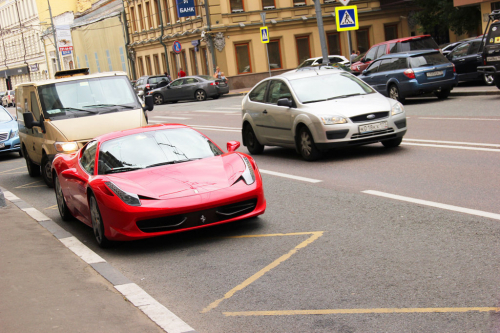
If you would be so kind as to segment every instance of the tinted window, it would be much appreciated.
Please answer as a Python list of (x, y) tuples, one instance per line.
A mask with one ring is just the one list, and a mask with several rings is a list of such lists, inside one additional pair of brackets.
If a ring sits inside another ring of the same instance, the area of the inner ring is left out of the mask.
[(380, 46), (379, 45), (377, 52), (376, 58), (378, 58), (385, 54), (386, 54), (386, 50), (387, 46), (385, 44)]
[(179, 79), (174, 81), (171, 83), (171, 86), (179, 86), (183, 83), (183, 79)]
[(367, 53), (365, 57), (366, 62), (367, 61), (371, 61), (375, 59), (378, 48), (379, 47), (372, 47)]
[(217, 156), (223, 153), (218, 147), (207, 138), (200, 133), (189, 128), (178, 128), (174, 129), (166, 129), (130, 135), (104, 142), (100, 149), (98, 166), (100, 174), (129, 171), (132, 169), (138, 169), (156, 166), (190, 161), (191, 160), (207, 158)]
[(196, 83), (200, 82), (196, 79), (192, 78), (187, 78), (189, 79), (184, 79), (184, 84), (190, 84)]
[(412, 68), (422, 67), (442, 64), (449, 63), (448, 59), (447, 59), (440, 53), (431, 53), (433, 54), (428, 54), (412, 57), (410, 59), (410, 63)]
[(389, 46), (389, 53), (397, 53), (397, 43), (391, 43)]
[(405, 41), (399, 43), (398, 51), (401, 52), (409, 51), (414, 50), (436, 49), (440, 49), (439, 48), (437, 44), (432, 37), (427, 37), (423, 38), (415, 39)]
[(470, 55), (474, 55), (480, 52), (481, 41), (474, 41), (473, 43), (472, 41), (470, 48), (469, 46), (468, 54)]
[(367, 71), (373, 74), (373, 73), (377, 73), (379, 69), (379, 67), (381, 63), (381, 61), (377, 61), (370, 64), (370, 65), (367, 69)]
[(468, 43), (463, 43), (452, 51), (451, 54), (450, 53), (452, 59), (453, 59), (465, 56), (467, 54), (470, 44)]
[(380, 65), (379, 68), (379, 72), (383, 72), (390, 71), (396, 69), (395, 66), (396, 61), (397, 63), (398, 58), (393, 58), (391, 59), (386, 59), (382, 60)]
[(291, 99), (292, 97), (291, 93), (287, 85), (283, 81), (273, 80), (270, 85), (268, 99), (269, 103), (273, 104), (277, 104), (278, 100), (282, 98), (286, 98)]
[(80, 161), (82, 167), (85, 171), (91, 175), (95, 174), (94, 173), (95, 163), (95, 157), (97, 145), (97, 141), (93, 141), (93, 142), (88, 143), (82, 155), (82, 157)]
[(249, 94), (249, 98), (251, 101), (258, 102), (264, 102), (264, 99), (266, 90), (268, 83), (268, 81), (267, 81), (260, 84)]

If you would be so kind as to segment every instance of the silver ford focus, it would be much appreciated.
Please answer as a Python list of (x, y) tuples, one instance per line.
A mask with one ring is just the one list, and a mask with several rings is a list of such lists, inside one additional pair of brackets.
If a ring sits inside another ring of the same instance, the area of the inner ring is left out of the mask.
[(305, 160), (311, 161), (320, 158), (323, 152), (333, 148), (356, 145), (363, 145), (381, 142), (386, 148), (399, 147), (406, 132), (406, 116), (403, 105), (378, 93), (367, 84), (353, 75), (341, 70), (332, 69), (323, 71), (315, 70), (299, 72), (291, 72), (268, 78), (258, 83), (243, 100), (242, 105), (243, 122), (242, 127), (243, 143), (251, 154), (261, 154), (265, 145), (296, 148)]

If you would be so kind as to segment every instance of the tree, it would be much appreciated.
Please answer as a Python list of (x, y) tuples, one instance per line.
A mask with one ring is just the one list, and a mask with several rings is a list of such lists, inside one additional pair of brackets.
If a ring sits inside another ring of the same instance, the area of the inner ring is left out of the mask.
[(422, 9), (415, 14), (416, 21), (422, 26), (424, 32), (432, 32), (439, 33), (440, 35), (448, 33), (448, 29), (452, 30), (457, 35), (461, 35), (465, 33), (472, 33), (476, 32), (481, 23), (481, 12), (479, 6), (455, 7), (452, 0), (414, 0), (415, 4)]

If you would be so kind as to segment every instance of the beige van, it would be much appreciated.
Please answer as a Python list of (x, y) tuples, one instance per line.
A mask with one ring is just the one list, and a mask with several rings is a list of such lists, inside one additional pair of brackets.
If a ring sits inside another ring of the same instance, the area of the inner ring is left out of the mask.
[(88, 70), (74, 70), (56, 73), (58, 79), (20, 84), (16, 86), (16, 107), (22, 153), (26, 161), (28, 172), (31, 177), (35, 177), (41, 174), (45, 182), (49, 187), (53, 186), (51, 171), (51, 164), (55, 155), (59, 153), (71, 153), (78, 150), (94, 137), (110, 132), (140, 127), (147, 124), (145, 112), (153, 109), (154, 104), (152, 98), (145, 98), (145, 106), (137, 97), (125, 72), (111, 72), (88, 75)]

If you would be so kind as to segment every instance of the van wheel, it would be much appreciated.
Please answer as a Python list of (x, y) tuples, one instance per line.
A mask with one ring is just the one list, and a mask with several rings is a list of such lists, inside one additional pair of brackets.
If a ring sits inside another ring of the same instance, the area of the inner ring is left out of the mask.
[(45, 156), (45, 153), (42, 157), (41, 164), (41, 169), (42, 177), (44, 181), (49, 188), (51, 188), (54, 186), (52, 176), (51, 168), (51, 164), (46, 154)]
[(23, 154), (25, 158), (27, 168), (29, 176), (32, 177), (36, 177), (40, 176), (40, 167), (31, 161), (31, 160), (27, 152), (25, 147), (23, 147)]
[(491, 86), (494, 84), (495, 84), (495, 77), (493, 75), (489, 74), (484, 74), (484, 80), (486, 85)]
[(391, 84), (393, 85), (390, 85), (388, 90), (388, 94), (390, 98), (398, 101), (403, 104), (405, 100), (405, 98), (401, 96), (399, 89), (396, 84)]

